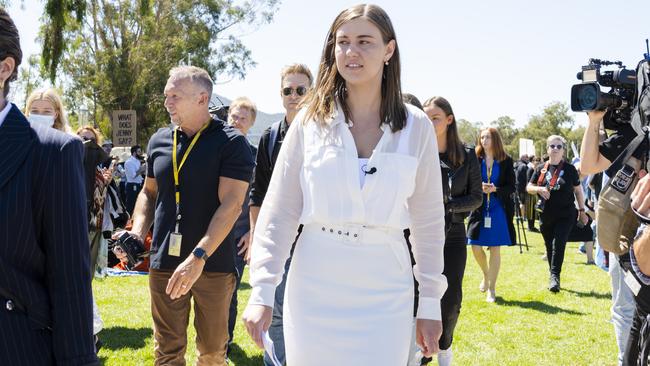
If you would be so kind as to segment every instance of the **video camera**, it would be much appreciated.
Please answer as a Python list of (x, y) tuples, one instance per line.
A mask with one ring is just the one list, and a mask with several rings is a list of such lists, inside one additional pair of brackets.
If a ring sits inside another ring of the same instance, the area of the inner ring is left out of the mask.
[[(627, 253), (639, 227), (639, 221), (630, 205), (632, 191), (638, 182), (641, 168), (646, 166), (648, 155), (648, 139), (650, 132), (650, 45), (646, 39), (646, 51), (643, 59), (639, 62), (635, 71), (626, 69), (619, 60), (614, 62), (590, 59), (589, 63), (578, 76), (584, 83), (572, 86), (571, 95), (571, 107), (573, 111), (608, 110), (603, 119), (605, 128), (614, 130), (627, 141), (606, 173), (611, 177), (608, 184), (604, 186), (599, 196), (597, 214), (598, 219), (597, 234), (601, 246), (607, 251), (619, 255)], [(601, 72), (601, 66), (618, 65), (618, 70)], [(600, 90), (600, 85), (612, 88), (606, 94)]]
[[(619, 61), (610, 61), (591, 58), (588, 65), (582, 66), (582, 71), (578, 73), (577, 78), (583, 82), (571, 87), (571, 109), (576, 112), (598, 110), (609, 110), (603, 120), (606, 129), (616, 130), (623, 124), (630, 123), (632, 108), (634, 102), (637, 76), (635, 70), (628, 69)], [(619, 69), (602, 71), (600, 67), (617, 65)], [(608, 92), (602, 92), (601, 87), (611, 87)]]
[(108, 244), (110, 250), (114, 250), (114, 248), (119, 247), (127, 256), (128, 261), (125, 265), (126, 270), (131, 270), (141, 263), (142, 263), (144, 257), (149, 255), (142, 242), (128, 233), (129, 232), (124, 232), (117, 240), (109, 239)]
[(209, 109), (209, 113), (214, 116), (215, 116), (220, 120), (226, 122), (228, 121), (229, 107), (229, 105), (227, 105), (217, 96), (215, 96), (220, 105), (211, 105)]

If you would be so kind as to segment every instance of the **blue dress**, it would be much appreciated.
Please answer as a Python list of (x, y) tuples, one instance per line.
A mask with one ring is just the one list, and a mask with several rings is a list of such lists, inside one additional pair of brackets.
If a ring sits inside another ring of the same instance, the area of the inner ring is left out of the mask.
[[(483, 194), (484, 209), (483, 210), (483, 221), (480, 228), (478, 240), (472, 239), (468, 239), (468, 244), (486, 246), (500, 246), (511, 245), (511, 239), (509, 233), (505, 210), (502, 203), (498, 197), (493, 192), (490, 196), (489, 206), (488, 203), (487, 194)], [(490, 182), (494, 183), (498, 179), (500, 172), (500, 164), (495, 160), (493, 163)], [(482, 181), (487, 184), (488, 181), (487, 167), (485, 160), (482, 160), (481, 167)], [(485, 217), (489, 215), (491, 219), (491, 228), (485, 228)]]

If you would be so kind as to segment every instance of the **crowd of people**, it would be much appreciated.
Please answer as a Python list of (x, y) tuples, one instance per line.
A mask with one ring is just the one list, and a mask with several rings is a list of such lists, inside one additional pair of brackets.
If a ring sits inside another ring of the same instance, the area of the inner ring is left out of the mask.
[[(291, 64), (280, 71), (279, 90), (285, 116), (264, 131), (257, 147), (246, 140), (259, 112), (254, 102), (243, 96), (232, 101), (223, 120), (210, 106), (214, 83), (206, 70), (188, 65), (172, 68), (164, 90), (164, 105), (172, 122), (149, 137), (146, 156), (141, 146), (133, 146), (124, 162), (111, 156), (112, 143), (90, 125), (73, 132), (56, 89), (42, 89), (30, 94), (23, 112), (6, 99), (22, 59), (18, 31), (6, 11), (0, 9), (0, 226), (7, 235), (0, 240), (0, 328), (0, 357), (13, 365), (96, 365), (102, 320), (92, 295), (91, 282), (101, 256), (108, 256), (107, 242), (129, 237), (147, 250), (136, 258), (125, 245), (111, 248), (118, 268), (148, 270), (156, 365), (184, 365), (190, 312), (193, 304), (197, 355), (199, 365), (225, 365), (233, 345), (240, 285), (246, 264), (250, 267), (251, 296), (241, 317), (252, 340), (264, 351), (264, 365), (425, 365), (436, 357), (439, 365), (452, 365), (454, 332), (461, 310), (468, 244), (483, 277), (478, 287), (489, 303), (495, 303), (502, 247), (517, 244), (516, 219), (543, 237), (549, 271), (548, 291), (561, 292), (560, 278), (567, 241), (583, 241), (588, 263), (594, 263), (593, 242), (598, 243), (596, 215), (599, 196), (608, 179), (603, 174), (625, 143), (619, 135), (603, 140), (599, 132), (604, 112), (591, 112), (579, 159), (568, 161), (567, 142), (561, 135), (549, 135), (542, 159), (522, 154), (516, 163), (506, 152), (498, 129), (484, 128), (473, 146), (461, 141), (451, 102), (438, 95), (423, 102), (401, 90), (400, 52), (391, 20), (381, 7), (363, 4), (342, 10), (329, 29), (316, 78), (305, 64)], [(650, 266), (650, 235), (641, 229), (633, 251), (607, 253), (605, 263), (612, 277), (613, 317), (621, 365), (647, 364), (645, 333)], [(650, 215), (650, 178), (640, 171), (638, 186), (630, 194), (633, 208), (646, 217)], [(373, 352), (359, 351), (370, 343)], [(631, 275), (639, 287), (627, 284)], [(38, 353), (26, 345), (39, 345)]]

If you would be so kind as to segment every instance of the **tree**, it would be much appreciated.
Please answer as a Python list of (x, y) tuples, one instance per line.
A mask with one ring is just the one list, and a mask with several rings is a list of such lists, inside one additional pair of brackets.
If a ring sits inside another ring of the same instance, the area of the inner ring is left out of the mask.
[[(89, 0), (84, 2), (85, 10), (81, 23), (67, 22), (63, 35), (64, 49), (55, 72), (64, 74), (64, 90), (68, 100), (76, 101), (70, 106), (74, 111), (83, 105), (92, 111), (93, 119), (105, 135), (111, 130), (106, 113), (119, 109), (136, 109), (138, 121), (138, 140), (143, 144), (158, 127), (169, 123), (169, 117), (163, 106), (162, 92), (171, 68), (185, 62), (204, 68), (212, 75), (243, 78), (248, 70), (255, 65), (251, 53), (234, 34), (248, 30), (253, 30), (271, 21), (278, 4), (278, 0), (255, 0), (236, 5), (230, 0), (162, 0), (146, 1)], [(45, 64), (51, 66), (44, 55)], [(49, 22), (43, 30), (48, 30)]]
[(19, 69), (18, 78), (15, 82), (15, 89), (13, 86), (11, 91), (12, 95), (12, 99), (18, 103), (20, 99), (23, 103), (22, 107), (24, 110), (28, 98), (35, 89), (42, 85), (44, 81), (41, 77), (40, 72), (39, 55), (31, 55), (25, 61)]
[(42, 33), (43, 35), (43, 49), (42, 56), (43, 64), (49, 75), (51, 82), (54, 83), (56, 76), (58, 66), (66, 46), (66, 39), (64, 36), (65, 29), (76, 24), (80, 24), (83, 20), (86, 9), (86, 1), (82, 0), (47, 0), (44, 8), (45, 22)]
[(460, 119), (456, 122), (460, 139), (466, 144), (471, 145), (476, 145), (477, 143), (479, 134), (482, 127), (482, 122), (472, 123), (464, 119)]
[(503, 143), (506, 153), (515, 159), (519, 158), (518, 157), (519, 142), (518, 136), (519, 132), (515, 125), (515, 120), (508, 116), (502, 116), (491, 122), (489, 126), (496, 128), (500, 134), (502, 138)]
[(533, 140), (535, 145), (535, 150), (542, 153), (546, 153), (546, 140), (549, 135), (559, 135), (566, 138), (573, 127), (574, 123), (574, 119), (568, 112), (568, 107), (565, 103), (559, 102), (554, 102), (544, 107), (541, 114), (531, 116), (526, 126), (522, 129), (519, 137), (527, 138)]

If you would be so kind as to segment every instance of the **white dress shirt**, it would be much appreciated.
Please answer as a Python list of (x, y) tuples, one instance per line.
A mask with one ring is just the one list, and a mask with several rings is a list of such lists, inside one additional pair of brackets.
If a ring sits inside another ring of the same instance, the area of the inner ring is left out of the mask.
[(441, 176), (436, 138), (431, 123), (421, 110), (407, 106), (409, 113), (408, 126), (394, 134), (387, 124), (381, 125), (384, 132), (372, 155), (366, 164), (368, 169), (384, 169), (390, 173), (390, 180), (381, 174), (367, 175), (362, 187), (356, 145), (342, 112), (337, 112), (330, 123), (322, 125), (314, 121), (303, 122), (304, 109), (294, 120), (283, 142), (265, 200), (260, 212), (253, 239), (250, 282), (253, 287), (249, 303), (273, 306), (275, 286), (281, 281), (285, 263), (299, 224), (326, 223), (334, 225), (357, 224), (395, 229), (410, 228), (413, 252), (417, 264), (413, 269), (420, 291), (418, 319), (440, 319), (440, 300), (448, 286), (443, 275), (444, 219)]
[(132, 183), (141, 184), (143, 183), (143, 179), (142, 175), (137, 172), (140, 170), (141, 164), (140, 160), (132, 156), (126, 160), (124, 166), (126, 174), (126, 183)]

